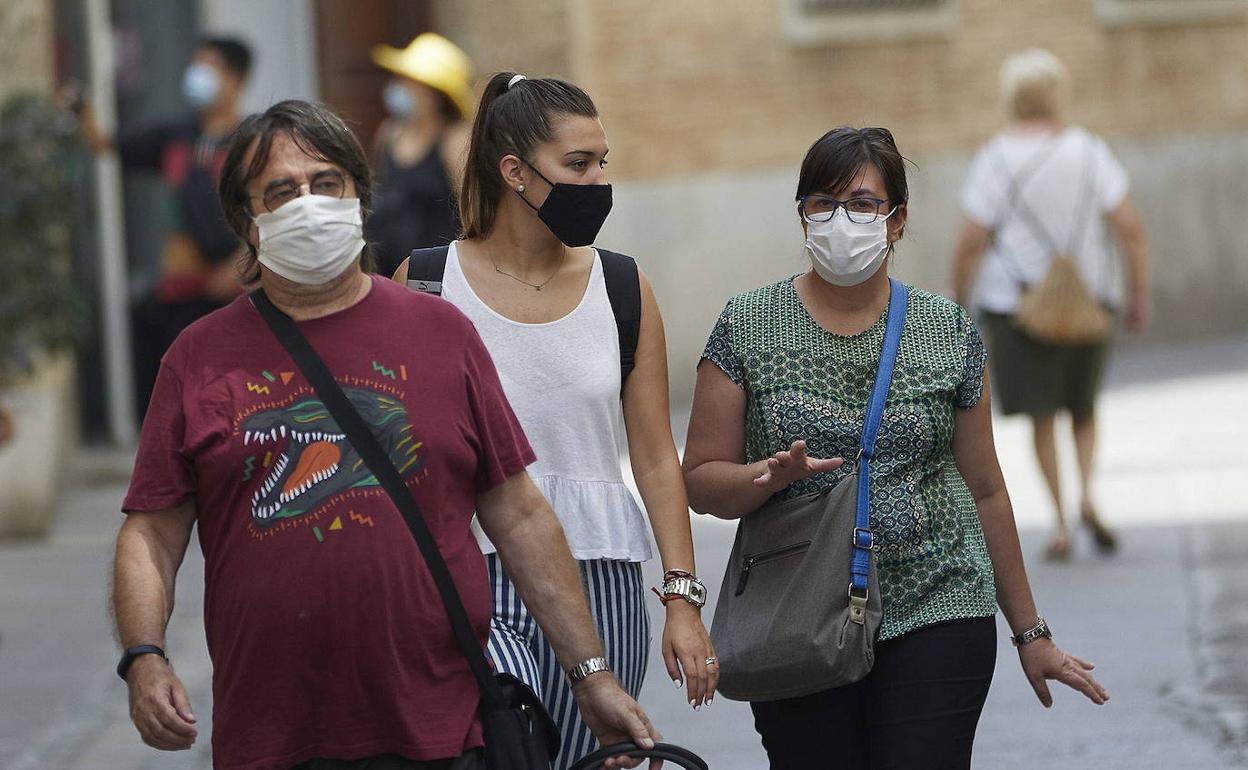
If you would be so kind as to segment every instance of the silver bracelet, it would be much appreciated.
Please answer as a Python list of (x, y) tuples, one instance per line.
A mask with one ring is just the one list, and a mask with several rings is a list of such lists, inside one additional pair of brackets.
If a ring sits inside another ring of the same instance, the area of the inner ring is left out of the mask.
[(582, 681), (592, 674), (604, 671), (610, 671), (609, 665), (604, 657), (598, 656), (587, 659), (566, 672), (571, 685), (575, 685)]

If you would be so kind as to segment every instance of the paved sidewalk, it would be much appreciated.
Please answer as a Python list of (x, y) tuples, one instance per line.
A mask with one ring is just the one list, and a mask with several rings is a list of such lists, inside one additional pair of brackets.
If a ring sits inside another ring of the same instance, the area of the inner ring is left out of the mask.
[[(1248, 340), (1181, 349), (1130, 353), (1116, 361), (1102, 411), (1103, 436), (1099, 492), (1104, 517), (1122, 528), (1123, 552), (1113, 559), (1097, 559), (1082, 538), (1073, 563), (1060, 567), (1037, 560), (1050, 513), (1033, 464), (1026, 425), (1016, 420), (998, 421), (997, 442), (1023, 533), (1023, 542), (1039, 603), (1063, 645), (1096, 663), (1113, 701), (1101, 709), (1059, 690), (1052, 711), (1039, 706), (1019, 670), (1014, 653), (1002, 636), (995, 679), (977, 742), (975, 768), (1248, 768), (1248, 668), (1243, 640), (1248, 638), (1248, 504), (1243, 493), (1248, 475)], [(42, 543), (0, 543), (0, 767), (10, 770), (148, 770), (209, 767), (210, 671), (202, 634), (202, 561), (194, 542), (182, 570), (169, 647), (200, 721), (201, 738), (192, 753), (164, 754), (143, 747), (128, 720), (124, 686), (112, 672), (117, 657), (105, 608), (112, 543), (125, 482), (94, 472), (67, 493), (54, 533)], [(699, 713), (691, 712), (669, 682), (656, 653), (641, 700), (667, 738), (695, 749), (717, 770), (756, 770), (767, 767), (746, 706), (721, 699)], [(731, 524), (694, 517), (700, 569), (715, 594), (734, 531)], [(655, 648), (663, 620), (655, 603)], [(657, 582), (658, 566), (649, 564), (646, 579)], [(1201, 405), (1205, 419), (1195, 419), (1192, 405)]]

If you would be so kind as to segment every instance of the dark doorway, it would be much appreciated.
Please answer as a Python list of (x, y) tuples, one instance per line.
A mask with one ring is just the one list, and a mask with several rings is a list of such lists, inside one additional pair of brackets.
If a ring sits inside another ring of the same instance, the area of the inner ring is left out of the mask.
[(432, 28), (432, 4), (426, 0), (380, 0), (363, 4), (355, 0), (316, 0), (317, 37), (321, 98), (350, 123), (365, 146), (371, 151), (376, 129), (385, 116), (380, 92), (389, 76), (372, 61), (371, 52), (375, 45), (385, 43), (402, 49), (418, 34)]

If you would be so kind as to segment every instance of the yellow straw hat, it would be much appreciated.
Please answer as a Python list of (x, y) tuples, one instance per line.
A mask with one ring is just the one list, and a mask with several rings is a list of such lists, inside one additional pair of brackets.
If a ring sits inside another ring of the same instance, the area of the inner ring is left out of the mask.
[(385, 45), (374, 46), (371, 57), (381, 67), (402, 76), (416, 80), (440, 91), (448, 96), (464, 117), (471, 113), (474, 101), (470, 83), (472, 75), (472, 63), (465, 52), (443, 36), (430, 32), (419, 34), (404, 50)]

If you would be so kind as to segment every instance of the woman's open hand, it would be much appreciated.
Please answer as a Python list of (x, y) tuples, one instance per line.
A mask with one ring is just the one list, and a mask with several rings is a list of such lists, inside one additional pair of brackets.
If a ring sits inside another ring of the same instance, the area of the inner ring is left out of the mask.
[(815, 474), (831, 471), (840, 467), (845, 461), (841, 458), (817, 458), (809, 457), (806, 452), (806, 442), (800, 439), (793, 442), (789, 450), (779, 452), (767, 460), (767, 467), (763, 474), (753, 480), (754, 485), (773, 494), (782, 490), (790, 484)]

